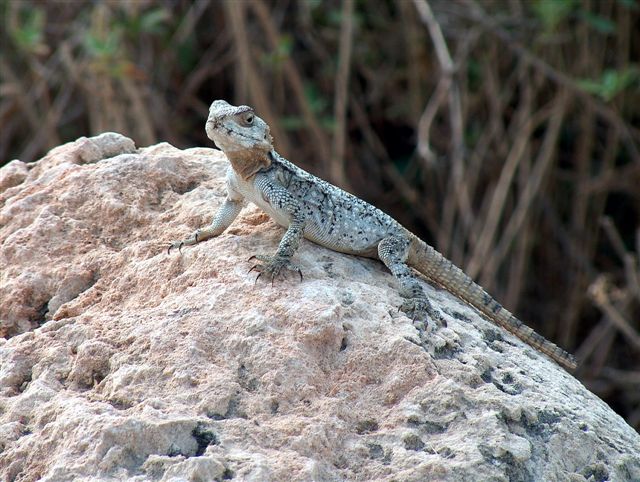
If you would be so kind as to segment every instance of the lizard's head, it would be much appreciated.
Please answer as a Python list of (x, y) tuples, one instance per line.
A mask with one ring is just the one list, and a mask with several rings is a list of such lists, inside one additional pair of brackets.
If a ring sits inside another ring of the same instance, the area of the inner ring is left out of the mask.
[(216, 100), (211, 104), (206, 125), (206, 131), (209, 138), (229, 156), (238, 153), (251, 151), (255, 154), (266, 154), (273, 149), (272, 140), (269, 127), (260, 117), (256, 116), (252, 108), (244, 105), (234, 106), (223, 100)]
[(252, 108), (244, 105), (238, 106), (233, 106), (223, 100), (216, 100), (211, 105), (205, 128), (208, 136), (226, 155), (235, 171), (244, 179), (248, 179), (262, 169), (270, 166), (271, 160), (269, 154), (273, 149), (269, 126), (260, 117), (256, 116)]

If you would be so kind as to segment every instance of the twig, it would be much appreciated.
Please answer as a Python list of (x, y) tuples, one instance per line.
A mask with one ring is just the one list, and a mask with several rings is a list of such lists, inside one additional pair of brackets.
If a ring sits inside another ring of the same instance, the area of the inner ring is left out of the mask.
[(633, 347), (640, 351), (640, 336), (625, 318), (611, 302), (606, 287), (607, 283), (604, 276), (600, 276), (589, 288), (589, 297), (616, 327)]
[(353, 30), (353, 14), (354, 4), (353, 0), (343, 0), (342, 15), (342, 20), (338, 58), (337, 75), (335, 81), (334, 114), (336, 125), (334, 134), (333, 151), (330, 162), (329, 170), (332, 181), (340, 186), (347, 188), (347, 179), (345, 173), (345, 166), (346, 122), (348, 86), (349, 81), (351, 58)]
[[(428, 3), (424, 0), (414, 0), (414, 5), (427, 29), (432, 40), (441, 71), (439, 80), (432, 98), (427, 105), (420, 119), (419, 126), (418, 151), (425, 159), (428, 164), (434, 163), (434, 157), (430, 147), (430, 128), (441, 105), (447, 95), (450, 100), (453, 147), (454, 155), (456, 150), (456, 141), (461, 142), (462, 132), (461, 110), (458, 91), (454, 91), (454, 65), (440, 27)], [(459, 132), (453, 130), (454, 126), (460, 128)], [(454, 98), (457, 93), (458, 97)]]
[[(605, 315), (603, 315), (601, 321), (591, 330), (586, 338), (575, 351), (576, 357), (584, 363), (593, 358), (596, 353), (606, 359), (609, 353), (603, 353), (605, 345), (605, 340), (613, 340), (616, 330), (614, 326), (607, 320)], [(604, 360), (599, 364), (600, 365), (604, 364)]]
[[(459, 205), (462, 212), (469, 213), (471, 204), (465, 181), (465, 168), (463, 156), (464, 149), (463, 136), (463, 121), (459, 87), (454, 77), (454, 65), (439, 24), (426, 0), (414, 0), (414, 4), (431, 37), (440, 66), (443, 80), (438, 90), (448, 92), (449, 119), (451, 127), (451, 152), (452, 174), (447, 192), (447, 202), (444, 206), (442, 220), (442, 227), (439, 231), (437, 243), (439, 248), (446, 252), (446, 248), (451, 241), (456, 209)], [(427, 135), (427, 145), (419, 150), (426, 153), (430, 152)], [(423, 124), (429, 125), (432, 120), (427, 118)], [(424, 134), (423, 128), (420, 133)], [(425, 109), (425, 113), (430, 114)]]
[(447, 95), (451, 82), (451, 77), (442, 75), (439, 79), (435, 89), (428, 102), (422, 114), (418, 123), (418, 138), (417, 149), (421, 159), (425, 161), (427, 170), (432, 170), (437, 161), (435, 156), (431, 148), (430, 139), (430, 135), (431, 127), (436, 116)]
[(522, 103), (513, 122), (517, 127), (517, 136), (512, 145), (497, 183), (489, 206), (486, 210), (487, 216), (483, 223), (475, 248), (466, 266), (466, 273), (473, 278), (485, 267), (489, 252), (497, 234), (499, 223), (506, 207), (506, 199), (513, 181), (514, 176), (529, 143), (531, 134), (538, 125), (552, 115), (552, 107), (548, 106), (534, 115), (529, 117), (526, 103)]
[[(483, 131), (469, 156), (467, 173), (470, 196), (474, 197), (478, 185), (482, 186), (482, 178), (481, 173), (491, 146), (493, 146), (499, 158), (507, 158), (509, 153), (508, 144), (508, 137), (503, 124), (502, 114), (505, 105), (513, 95), (514, 89), (520, 85), (516, 81), (519, 72), (527, 69), (521, 62), (511, 75), (511, 79), (500, 87), (496, 78), (495, 73), (489, 66), (491, 61), (485, 63), (483, 76), (485, 80), (483, 90), (478, 96), (482, 98), (481, 103), (489, 102), (488, 114), (489, 118), (486, 123), (486, 127)], [(467, 228), (465, 235), (469, 253), (474, 253), (478, 242), (482, 238), (477, 234), (482, 232), (485, 225), (485, 219), (477, 215), (473, 224)], [(491, 213), (487, 207), (489, 194), (485, 192), (483, 201), (477, 211), (479, 213)], [(522, 125), (521, 119), (528, 117), (524, 110), (524, 104), (521, 104), (515, 117), (518, 124)], [(497, 53), (492, 50), (488, 53), (489, 59), (496, 57)], [(469, 259), (464, 264), (466, 272)], [(467, 258), (474, 259), (468, 253)]]
[[(592, 264), (588, 269), (582, 262), (576, 265), (575, 275), (567, 280), (570, 287), (565, 310), (562, 316), (564, 322), (560, 328), (561, 340), (565, 342), (574, 339), (575, 335), (586, 298), (585, 293), (588, 287), (589, 281), (598, 274)], [(591, 182), (587, 180), (587, 186), (579, 187), (590, 199), (590, 204), (588, 208), (588, 216), (592, 221), (587, 225), (588, 229), (582, 233), (571, 233), (573, 248), (564, 251), (572, 255), (577, 252), (581, 252), (586, 259), (593, 259), (599, 245), (599, 229), (593, 221), (601, 218), (607, 205), (610, 192), (594, 192), (590, 190)], [(606, 134), (606, 141), (604, 145), (600, 171), (603, 178), (610, 178), (609, 173), (618, 173), (615, 168), (616, 158), (619, 152), (619, 131), (613, 125)], [(631, 163), (627, 166), (638, 168), (637, 164)], [(567, 276), (572, 276), (570, 271)]]
[(453, 62), (440, 27), (434, 16), (429, 4), (424, 0), (414, 0), (414, 4), (422, 20), (427, 27), (433, 42), (437, 57), (444, 74), (453, 74)]
[(526, 276), (531, 257), (530, 255), (532, 242), (535, 238), (533, 234), (535, 228), (530, 221), (523, 228), (519, 235), (517, 244), (514, 248), (514, 253), (510, 260), (508, 279), (510, 280), (505, 290), (505, 295), (500, 297), (503, 301), (504, 306), (508, 307), (513, 312), (517, 312), (518, 304), (523, 290), (526, 284)]
[[(382, 142), (371, 126), (368, 118), (362, 107), (355, 98), (350, 98), (350, 104), (351, 110), (354, 115), (354, 119), (364, 136), (367, 143), (373, 151), (375, 156), (382, 161), (376, 165), (384, 172), (385, 178), (395, 187), (395, 192), (399, 193), (403, 201), (407, 204), (413, 206), (422, 204), (422, 201), (419, 192), (399, 174), (391, 162), (387, 150)], [(436, 223), (427, 214), (426, 209), (417, 209), (414, 215), (423, 222), (435, 233)]]
[(555, 149), (567, 106), (567, 91), (562, 88), (553, 102), (554, 108), (540, 149), (536, 158), (529, 182), (525, 187), (512, 216), (509, 221), (496, 248), (492, 253), (487, 263), (488, 269), (483, 270), (483, 278), (493, 278), (498, 267), (508, 251), (513, 241), (517, 236), (527, 216), (533, 201), (539, 192), (543, 181), (549, 170), (555, 157)]
[[(197, 98), (197, 91), (205, 80), (213, 78), (220, 72), (228, 68), (229, 64), (233, 63), (236, 58), (236, 54), (231, 45), (232, 38), (228, 29), (224, 34), (219, 42), (211, 45), (204, 51), (197, 64), (193, 69), (191, 74), (186, 79), (186, 84), (179, 94), (175, 109), (180, 110), (189, 105), (205, 104)], [(206, 117), (206, 110), (204, 114)]]
[(383, 161), (381, 163), (381, 168), (390, 181), (395, 185), (397, 191), (409, 205), (417, 205), (420, 201), (420, 195), (416, 189), (404, 180), (404, 178), (397, 173), (390, 160), (389, 154), (384, 145), (375, 132), (369, 123), (368, 119), (361, 105), (354, 99), (351, 102), (351, 107), (354, 114), (354, 118), (359, 128), (362, 132), (368, 144), (373, 150), (376, 156)]
[(184, 15), (180, 24), (173, 35), (170, 41), (170, 45), (181, 45), (190, 37), (194, 35), (195, 26), (200, 18), (206, 11), (210, 4), (210, 0), (198, 0), (189, 3), (190, 6), (188, 10)]
[(236, 94), (242, 100), (243, 94), (248, 89), (256, 109), (269, 125), (278, 144), (278, 149), (286, 156), (291, 155), (291, 149), (286, 137), (283, 132), (276, 117), (272, 111), (270, 102), (264, 90), (264, 85), (254, 66), (251, 56), (248, 36), (245, 21), (245, 3), (232, 1), (225, 3), (230, 21), (238, 58), (238, 69), (236, 77)]
[(607, 216), (602, 218), (600, 223), (608, 237), (616, 253), (623, 263), (627, 286), (632, 294), (640, 301), (640, 268), (638, 264), (636, 256), (628, 252), (619, 233), (610, 217)]
[(421, 37), (422, 27), (416, 20), (414, 7), (408, 2), (402, 1), (398, 3), (400, 10), (401, 18), (404, 25), (403, 35), (407, 52), (407, 74), (408, 88), (407, 97), (409, 104), (408, 108), (410, 116), (411, 122), (415, 124), (419, 121), (422, 112), (421, 105), (423, 104), (421, 71), (423, 67), (423, 62), (421, 62), (421, 53), (424, 47), (424, 43)]
[(148, 110), (147, 105), (144, 101), (146, 96), (144, 95), (145, 89), (136, 88), (136, 83), (128, 78), (124, 77), (119, 82), (126, 96), (126, 100), (128, 105), (126, 109), (129, 113), (128, 117), (134, 124), (138, 135), (136, 137), (137, 141), (143, 145), (149, 145), (154, 144), (157, 140), (151, 119), (153, 119)]

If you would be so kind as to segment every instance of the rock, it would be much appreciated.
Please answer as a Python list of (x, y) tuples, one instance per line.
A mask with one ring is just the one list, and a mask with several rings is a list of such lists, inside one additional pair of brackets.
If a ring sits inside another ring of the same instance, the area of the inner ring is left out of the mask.
[(378, 261), (343, 255), (305, 241), (296, 257), (304, 272), (303, 283), (295, 275), (271, 285), (248, 273), (250, 255), (274, 252), (283, 231), (254, 207), (247, 207), (226, 233), (202, 244), (166, 255), (168, 244), (207, 224), (224, 198), (225, 157), (218, 151), (202, 148), (179, 150), (165, 143), (137, 150), (130, 139), (112, 133), (63, 145), (29, 167), (15, 160), (0, 171), (0, 358), (0, 476), (2, 480), (47, 481), (92, 480), (176, 481), (247, 480), (640, 480), (640, 436), (598, 398), (550, 360), (493, 325), (456, 298), (425, 283), (425, 289), (447, 321), (447, 328), (434, 328), (430, 339), (422, 344), (411, 321), (396, 309), (400, 302), (394, 279)]
[(13, 160), (5, 165), (0, 171), (0, 194), (6, 190), (23, 182), (28, 174), (28, 164), (18, 160)]

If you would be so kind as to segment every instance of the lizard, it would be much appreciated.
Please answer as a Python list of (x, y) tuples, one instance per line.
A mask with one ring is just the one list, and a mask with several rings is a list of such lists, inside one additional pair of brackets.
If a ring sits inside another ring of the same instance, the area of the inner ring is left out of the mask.
[(430, 318), (443, 323), (443, 319), (432, 306), (413, 270), (417, 271), (473, 307), (488, 319), (548, 356), (567, 370), (574, 370), (578, 363), (573, 356), (536, 332), (513, 315), (457, 266), (390, 216), (367, 202), (311, 174), (276, 153), (268, 124), (247, 105), (234, 106), (223, 100), (216, 100), (211, 104), (205, 127), (207, 135), (224, 153), (230, 162), (226, 177), (227, 196), (209, 226), (195, 231), (190, 237), (170, 244), (168, 251), (194, 245), (223, 233), (238, 215), (247, 201), (253, 202), (286, 230), (274, 255), (251, 256), (257, 263), (250, 269), (259, 272), (256, 281), (263, 275), (272, 280), (288, 271), (298, 272), (302, 281), (302, 270), (292, 260), (303, 238), (338, 252), (377, 259), (383, 263), (397, 280), (403, 301), (400, 307), (413, 321), (418, 329), (423, 330)]

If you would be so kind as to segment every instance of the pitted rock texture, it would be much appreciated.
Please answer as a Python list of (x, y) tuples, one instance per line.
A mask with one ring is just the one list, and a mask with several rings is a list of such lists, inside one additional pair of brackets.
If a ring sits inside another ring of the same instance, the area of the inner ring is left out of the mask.
[(380, 262), (339, 254), (305, 241), (296, 257), (305, 274), (302, 282), (295, 276), (269, 284), (249, 273), (251, 255), (274, 252), (283, 231), (254, 207), (248, 206), (224, 235), (167, 256), (168, 244), (207, 224), (224, 198), (225, 157), (217, 150), (202, 148), (179, 150), (165, 143), (137, 150), (130, 139), (111, 133), (62, 145), (31, 166), (15, 160), (0, 170), (0, 409), (0, 479), (17, 481), (122, 480), (144, 481), (419, 480), (640, 481), (640, 436), (607, 406), (555, 363), (483, 319), (457, 298), (425, 283), (425, 290), (447, 321), (448, 328), (434, 328), (428, 343), (421, 343), (413, 324), (397, 308), (401, 303), (394, 280)]

